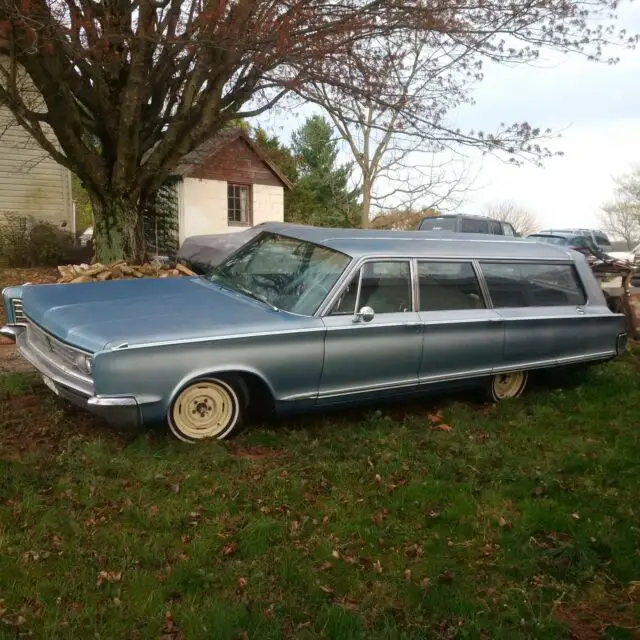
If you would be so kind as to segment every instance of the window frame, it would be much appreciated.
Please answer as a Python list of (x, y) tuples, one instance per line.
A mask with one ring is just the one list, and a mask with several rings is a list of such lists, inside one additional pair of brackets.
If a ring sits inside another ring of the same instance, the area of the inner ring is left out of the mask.
[[(590, 303), (590, 299), (587, 287), (586, 287), (574, 262), (565, 260), (538, 260), (534, 259), (492, 258), (484, 258), (475, 260), (477, 271), (486, 300), (487, 308), (494, 309), (529, 309), (544, 308), (549, 309), (565, 307), (586, 308)], [(517, 305), (508, 307), (504, 306), (496, 307), (494, 304), (490, 289), (482, 267), (483, 264), (504, 264), (508, 265), (512, 264), (525, 265), (551, 265), (568, 267), (572, 272), (579, 289), (583, 295), (584, 302), (580, 304), (546, 305), (527, 306)]]
[[(253, 226), (253, 185), (249, 183), (234, 182), (228, 181), (227, 183), (227, 226), (234, 227), (249, 227)], [(229, 200), (231, 196), (229, 192), (233, 187), (247, 190), (247, 222), (231, 220), (230, 215)]]
[[(358, 261), (348, 273), (344, 274), (345, 279), (336, 283), (336, 287), (327, 297), (318, 310), (318, 315), (325, 317), (355, 317), (360, 309), (358, 308), (362, 284), (364, 266), (369, 263), (384, 262), (404, 262), (409, 264), (410, 287), (411, 297), (411, 309), (405, 312), (390, 312), (394, 313), (417, 313), (417, 260), (412, 257), (395, 256), (377, 256), (364, 258)], [(358, 285), (353, 313), (334, 313), (335, 308), (356, 275), (358, 275)], [(376, 315), (388, 315), (389, 312), (377, 312)]]
[[(415, 292), (416, 300), (416, 311), (419, 313), (453, 313), (460, 312), (467, 313), (471, 311), (485, 311), (493, 308), (488, 294), (488, 290), (480, 269), (478, 260), (474, 258), (439, 258), (421, 257), (414, 259), (415, 265), (415, 271), (414, 269), (416, 284)], [(479, 295), (483, 306), (479, 308), (459, 309), (429, 310), (421, 310), (420, 305), (420, 283), (419, 264), (422, 263), (457, 264), (469, 264), (476, 282), (478, 295)]]

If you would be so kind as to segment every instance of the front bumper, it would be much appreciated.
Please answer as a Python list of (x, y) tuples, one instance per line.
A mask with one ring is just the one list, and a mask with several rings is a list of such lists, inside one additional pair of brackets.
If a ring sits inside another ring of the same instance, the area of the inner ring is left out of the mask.
[(126, 428), (135, 428), (141, 424), (140, 408), (135, 398), (126, 396), (100, 396), (95, 394), (93, 384), (86, 379), (62, 370), (48, 359), (28, 341), (26, 327), (18, 325), (9, 325), (0, 328), (0, 334), (14, 339), (20, 353), (43, 377), (45, 383), (53, 393), (73, 404), (101, 417), (111, 425)]

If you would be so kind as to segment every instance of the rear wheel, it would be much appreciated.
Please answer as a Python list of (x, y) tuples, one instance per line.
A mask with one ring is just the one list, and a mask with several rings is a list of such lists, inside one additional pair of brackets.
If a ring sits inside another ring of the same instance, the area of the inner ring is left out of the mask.
[(168, 424), (173, 435), (179, 440), (190, 443), (207, 439), (225, 439), (236, 433), (240, 429), (244, 416), (245, 404), (241, 387), (233, 381), (214, 377), (210, 377), (192, 382), (183, 388), (172, 402), (168, 414)]
[(508, 373), (494, 375), (491, 380), (489, 388), (489, 393), (493, 402), (499, 402), (503, 400), (515, 398), (519, 397), (523, 392), (526, 387), (528, 379), (528, 373), (524, 371), (516, 371)]

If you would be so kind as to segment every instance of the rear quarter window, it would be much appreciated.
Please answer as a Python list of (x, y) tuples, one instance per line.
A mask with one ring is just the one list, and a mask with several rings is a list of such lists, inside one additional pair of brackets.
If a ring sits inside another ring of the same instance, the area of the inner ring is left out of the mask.
[(488, 224), (486, 220), (482, 220), (471, 218), (461, 218), (461, 231), (467, 233), (489, 233)]
[(500, 263), (482, 262), (481, 267), (494, 307), (498, 308), (521, 307), (580, 306), (586, 303), (586, 295), (574, 266), (570, 264), (518, 263)]

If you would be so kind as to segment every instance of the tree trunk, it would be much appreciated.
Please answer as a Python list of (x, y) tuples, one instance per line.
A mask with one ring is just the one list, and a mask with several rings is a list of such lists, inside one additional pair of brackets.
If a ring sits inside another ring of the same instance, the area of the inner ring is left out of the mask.
[(95, 259), (104, 264), (108, 264), (121, 260), (136, 262), (144, 258), (144, 235), (142, 231), (142, 218), (137, 200), (117, 195), (103, 194), (97, 195), (93, 193), (91, 197), (94, 219), (94, 237)]
[(363, 178), (362, 187), (362, 201), (360, 215), (360, 225), (364, 230), (370, 226), (370, 221), (369, 214), (370, 216), (371, 197), (372, 183), (370, 178), (371, 177), (365, 174)]

